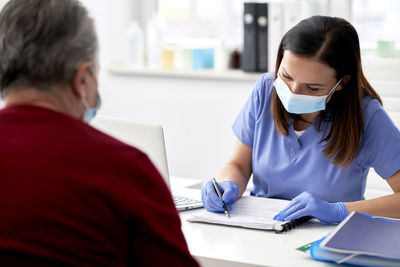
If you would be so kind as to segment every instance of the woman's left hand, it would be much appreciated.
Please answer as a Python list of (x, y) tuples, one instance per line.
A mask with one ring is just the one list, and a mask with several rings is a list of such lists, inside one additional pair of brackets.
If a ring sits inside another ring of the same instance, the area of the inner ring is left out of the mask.
[(308, 192), (303, 192), (291, 201), (287, 207), (286, 207), (276, 215), (274, 216), (274, 220), (284, 221), (288, 221), (299, 218), (305, 216), (311, 216), (316, 218), (322, 222), (327, 223), (338, 223), (342, 221), (349, 213), (346, 207), (342, 202), (330, 203), (314, 196)]

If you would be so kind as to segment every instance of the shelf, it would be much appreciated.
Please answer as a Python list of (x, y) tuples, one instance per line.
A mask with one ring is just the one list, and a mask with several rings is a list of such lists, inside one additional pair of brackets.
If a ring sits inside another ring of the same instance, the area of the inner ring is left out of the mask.
[(159, 77), (179, 78), (194, 79), (224, 80), (237, 81), (245, 81), (256, 82), (262, 73), (247, 73), (240, 70), (228, 70), (224, 71), (206, 70), (174, 70), (158, 69), (140, 68), (136, 68), (124, 66), (109, 66), (108, 70), (111, 74), (120, 75), (132, 75), (136, 76)]
[[(165, 69), (135, 68), (122, 65), (109, 65), (108, 70), (111, 74), (118, 75), (130, 75), (146, 77), (180, 78), (185, 79), (197, 79), (220, 80), (254, 82), (260, 77), (262, 73), (247, 73), (240, 70), (228, 70), (224, 71), (206, 70), (181, 70), (175, 69), (169, 70)], [(398, 74), (400, 69), (400, 58), (381, 58), (368, 55), (364, 55), (362, 59), (364, 69), (366, 76), (369, 80), (390, 81), (398, 81), (400, 77)]]

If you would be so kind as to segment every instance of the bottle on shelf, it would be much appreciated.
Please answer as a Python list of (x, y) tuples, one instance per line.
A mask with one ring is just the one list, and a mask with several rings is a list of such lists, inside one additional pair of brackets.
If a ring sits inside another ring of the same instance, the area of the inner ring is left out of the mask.
[(132, 21), (129, 25), (126, 32), (127, 48), (127, 53), (126, 62), (128, 66), (138, 68), (144, 67), (144, 34), (138, 23), (134, 21)]
[(146, 62), (147, 67), (152, 68), (161, 68), (162, 64), (162, 57), (165, 33), (167, 26), (166, 21), (162, 18), (160, 14), (156, 13), (153, 17), (150, 18), (146, 24)]
[(229, 67), (229, 50), (227, 47), (226, 42), (224, 39), (220, 39), (217, 44), (215, 48), (214, 61), (214, 69), (217, 71), (226, 71)]
[(230, 69), (240, 69), (241, 67), (241, 55), (239, 49), (234, 49), (231, 54), (230, 57), (229, 65)]

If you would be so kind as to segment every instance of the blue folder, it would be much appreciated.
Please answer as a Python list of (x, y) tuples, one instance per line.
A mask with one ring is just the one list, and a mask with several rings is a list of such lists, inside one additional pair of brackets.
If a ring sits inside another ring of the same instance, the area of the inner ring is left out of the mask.
[[(369, 266), (374, 267), (379, 266), (386, 267), (384, 266), (391, 267), (400, 267), (400, 260), (389, 259), (382, 257), (371, 256), (363, 255), (359, 255), (349, 258), (349, 257), (354, 254), (350, 253), (344, 253), (334, 252), (320, 247), (319, 245), (323, 239), (311, 244), (310, 252), (313, 259), (321, 261), (333, 262), (338, 263), (359, 266)], [(342, 261), (347, 258), (348, 260)]]
[(355, 213), (353, 212), (328, 236), (314, 243), (310, 248), (310, 252), (313, 259), (360, 266), (400, 266), (400, 222), (382, 218), (376, 218), (366, 214)]

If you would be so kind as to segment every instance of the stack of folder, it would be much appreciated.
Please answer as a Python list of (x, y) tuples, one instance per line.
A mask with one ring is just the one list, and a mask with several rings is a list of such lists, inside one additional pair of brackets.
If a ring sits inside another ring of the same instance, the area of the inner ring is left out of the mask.
[(243, 39), (242, 70), (246, 72), (266, 72), (275, 70), (276, 58), (279, 45), (284, 34), (302, 19), (311, 16), (312, 10), (316, 10), (317, 4), (312, 1), (282, 0), (268, 0), (264, 1), (245, 1), (244, 5), (243, 22), (244, 37)]
[(400, 221), (375, 217), (369, 215), (352, 212), (331, 234), (313, 244), (310, 249), (311, 256), (315, 259), (325, 261), (362, 266), (400, 266)]
[(244, 14), (243, 18), (244, 26), (244, 43), (242, 59), (242, 70), (250, 72), (266, 72), (268, 69), (268, 3), (254, 3), (248, 2), (244, 4)]

